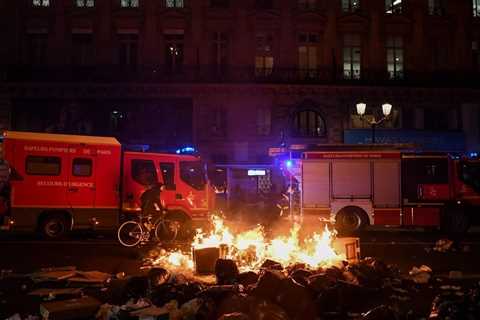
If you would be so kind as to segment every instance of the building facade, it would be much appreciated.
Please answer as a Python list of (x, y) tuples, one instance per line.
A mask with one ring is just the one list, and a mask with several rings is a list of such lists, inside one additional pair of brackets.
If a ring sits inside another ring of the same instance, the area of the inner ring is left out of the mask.
[[(376, 130), (376, 143), (413, 142), (427, 150), (472, 151), (480, 149), (480, 0), (111, 0), (0, 0), (0, 125), (2, 129), (73, 133), (117, 136), (123, 143), (162, 149), (193, 145), (199, 149), (204, 158), (214, 163), (269, 163), (268, 148), (299, 143), (367, 143), (371, 141), (369, 119), (382, 117), (381, 105), (387, 102), (393, 105), (391, 116)], [(354, 106), (360, 102), (367, 103), (366, 116), (359, 117)]]

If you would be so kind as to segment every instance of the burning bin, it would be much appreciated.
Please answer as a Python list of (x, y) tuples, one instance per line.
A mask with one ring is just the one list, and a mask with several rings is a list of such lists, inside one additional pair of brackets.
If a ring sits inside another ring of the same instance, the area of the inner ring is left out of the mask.
[(193, 248), (193, 257), (195, 268), (195, 272), (198, 274), (215, 274), (215, 265), (217, 260), (221, 258), (226, 258), (228, 251), (228, 247), (225, 245), (220, 245), (220, 247), (212, 247), (197, 249)]
[(348, 262), (358, 261), (360, 258), (360, 242), (359, 238), (355, 237), (346, 237), (344, 238), (337, 238), (333, 241), (332, 246), (336, 253), (340, 255), (344, 254)]

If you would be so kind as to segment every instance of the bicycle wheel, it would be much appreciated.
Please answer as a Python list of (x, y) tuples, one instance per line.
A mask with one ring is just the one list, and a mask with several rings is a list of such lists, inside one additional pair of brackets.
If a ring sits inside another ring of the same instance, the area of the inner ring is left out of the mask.
[(138, 245), (142, 238), (143, 231), (141, 226), (138, 222), (132, 221), (125, 221), (119, 228), (117, 233), (119, 242), (124, 246), (128, 247), (132, 247)]
[(167, 219), (159, 219), (156, 224), (155, 231), (155, 236), (158, 241), (173, 241), (177, 238), (178, 232), (180, 228), (180, 224), (178, 221)]

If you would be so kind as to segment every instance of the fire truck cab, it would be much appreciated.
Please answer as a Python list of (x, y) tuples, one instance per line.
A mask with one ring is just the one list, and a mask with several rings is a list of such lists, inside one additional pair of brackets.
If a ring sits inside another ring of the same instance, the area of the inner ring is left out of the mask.
[(160, 197), (169, 214), (185, 224), (195, 221), (205, 221), (213, 204), (211, 192), (207, 182), (204, 167), (197, 156), (155, 153), (124, 152), (121, 145), (115, 138), (37, 133), (8, 131), (4, 133), (3, 146), (3, 163), (8, 165), (9, 176), (1, 191), (0, 221), (3, 229), (9, 229), (29, 231), (39, 231), (48, 238), (57, 238), (74, 229), (115, 229), (122, 217), (141, 212), (140, 195), (150, 186), (159, 182), (166, 186)]
[(298, 159), (288, 160), (291, 167), (287, 169), (298, 182), (300, 214), (318, 216), (320, 219), (334, 223), (338, 229), (348, 233), (356, 231), (368, 225), (440, 227), (451, 232), (463, 232), (467, 230), (480, 204), (480, 160), (441, 153), (423, 153), (407, 152), (385, 146), (351, 146), (346, 145), (336, 147), (326, 146), (312, 150), (297, 151)]

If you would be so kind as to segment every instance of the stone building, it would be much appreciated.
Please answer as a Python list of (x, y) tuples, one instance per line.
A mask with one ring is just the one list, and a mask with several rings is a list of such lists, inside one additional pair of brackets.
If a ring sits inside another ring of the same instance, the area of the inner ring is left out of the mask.
[[(0, 126), (4, 129), (108, 135), (114, 135), (127, 145), (149, 144), (153, 150), (192, 145), (197, 146), (205, 159), (215, 163), (270, 163), (267, 148), (292, 143), (368, 143), (371, 139), (368, 119), (382, 117), (381, 106), (385, 101), (393, 105), (392, 115), (377, 130), (377, 142), (415, 142), (427, 150), (472, 151), (480, 148), (480, 80), (480, 0), (155, 0), (0, 0)], [(357, 116), (355, 106), (359, 101), (368, 104), (366, 117)]]

